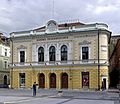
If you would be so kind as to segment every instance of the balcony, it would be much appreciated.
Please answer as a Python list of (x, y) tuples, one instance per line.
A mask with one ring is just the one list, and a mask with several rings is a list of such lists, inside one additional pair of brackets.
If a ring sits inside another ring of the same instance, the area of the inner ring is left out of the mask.
[[(15, 62), (12, 64), (10, 64), (11, 69), (12, 68), (17, 67), (28, 67), (32, 66), (33, 67), (37, 67), (42, 66), (40, 67), (44, 66), (42, 67), (47, 66), (59, 66), (57, 65), (62, 66), (68, 66), (83, 65), (98, 65), (98, 60), (96, 59), (91, 59), (87, 60), (75, 60), (61, 61), (52, 61), (38, 62), (27, 62), (23, 63)], [(108, 65), (108, 61), (104, 59), (100, 59), (102, 60), (99, 60), (99, 65)]]

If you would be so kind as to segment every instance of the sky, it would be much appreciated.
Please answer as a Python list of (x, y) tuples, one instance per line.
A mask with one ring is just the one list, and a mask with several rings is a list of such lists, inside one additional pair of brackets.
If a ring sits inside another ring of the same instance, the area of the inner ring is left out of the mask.
[(112, 35), (116, 35), (120, 34), (120, 0), (0, 0), (0, 32), (1, 32), (6, 35), (9, 36), (9, 33), (18, 31), (29, 30), (45, 25), (50, 19), (53, 19), (60, 23), (68, 21), (75, 21), (79, 20), (79, 22), (88, 24), (93, 23), (104, 23), (108, 25), (109, 29), (112, 33)]

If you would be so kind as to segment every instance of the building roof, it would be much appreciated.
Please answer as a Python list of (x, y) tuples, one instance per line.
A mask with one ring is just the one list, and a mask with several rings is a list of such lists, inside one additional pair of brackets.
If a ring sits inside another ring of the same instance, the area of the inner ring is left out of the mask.
[(38, 28), (32, 29), (33, 30), (22, 31), (14, 32), (10, 33), (10, 37), (18, 37), (23, 36), (38, 35), (44, 35), (48, 34), (46, 35), (53, 34), (57, 34), (73, 32), (75, 33), (76, 32), (82, 32), (95, 31), (99, 29), (102, 30), (104, 30), (111, 33), (108, 29), (108, 26), (106, 24), (102, 23), (86, 24), (82, 23), (77, 21), (78, 22), (65, 23), (59, 24), (55, 21), (53, 20), (51, 20), (47, 22), (46, 25), (42, 26)]
[[(63, 28), (61, 27), (65, 28), (63, 27), (68, 27), (77, 26), (84, 25), (86, 24), (79, 22), (69, 23), (65, 22), (67, 23), (58, 24), (58, 28)], [(33, 30), (35, 30), (36, 31), (43, 30), (47, 27), (46, 26), (42, 26)]]
[(0, 33), (0, 45), (1, 43), (8, 46), (9, 46), (9, 38), (6, 37), (6, 35), (5, 37), (3, 33)]

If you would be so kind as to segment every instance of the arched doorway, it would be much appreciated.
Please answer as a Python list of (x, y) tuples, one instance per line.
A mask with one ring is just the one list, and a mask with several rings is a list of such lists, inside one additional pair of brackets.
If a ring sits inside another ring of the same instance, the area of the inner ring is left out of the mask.
[(62, 73), (61, 78), (61, 88), (68, 88), (68, 74), (66, 73)]
[(49, 80), (50, 78), (50, 88), (56, 88), (56, 75), (53, 73), (51, 73), (50, 76)]
[(42, 72), (40, 75), (39, 73), (39, 88), (45, 88), (45, 76)]
[(7, 85), (7, 76), (5, 74), (4, 79), (4, 85)]

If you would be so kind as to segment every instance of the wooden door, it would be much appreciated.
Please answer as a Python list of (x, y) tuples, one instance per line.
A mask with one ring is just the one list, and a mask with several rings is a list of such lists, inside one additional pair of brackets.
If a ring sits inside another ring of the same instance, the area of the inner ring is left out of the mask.
[(50, 76), (50, 88), (56, 88), (56, 76), (53, 72)]
[(45, 88), (45, 76), (42, 72), (39, 76), (39, 88)]

